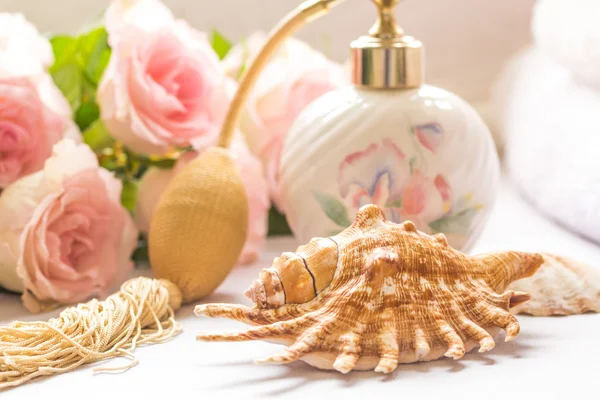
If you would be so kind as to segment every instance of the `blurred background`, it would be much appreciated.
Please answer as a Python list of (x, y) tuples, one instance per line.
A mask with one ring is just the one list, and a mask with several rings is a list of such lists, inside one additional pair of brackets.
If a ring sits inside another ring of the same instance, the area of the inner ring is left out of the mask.
[[(600, 182), (597, 149), (600, 144), (598, 132), (597, 108), (600, 103), (600, 43), (596, 20), (600, 7), (599, 0), (403, 0), (398, 7), (398, 20), (407, 33), (425, 43), (427, 82), (458, 94), (477, 108), (490, 127), (500, 150), (506, 153), (505, 167), (527, 197), (547, 214), (560, 220), (563, 224), (600, 242)], [(302, 0), (163, 0), (175, 15), (203, 31), (217, 30), (235, 44), (257, 30), (267, 31)], [(329, 15), (304, 29), (298, 36), (333, 60), (343, 62), (347, 59), (349, 42), (367, 32), (375, 19), (375, 7), (370, 0), (348, 0)], [(100, 18), (108, 4), (108, 0), (0, 0), (0, 11), (23, 13), (41, 32), (73, 34)]]
[[(530, 42), (530, 19), (535, 0), (406, 0), (399, 5), (398, 19), (407, 33), (420, 39), (426, 46), (428, 83), (442, 87), (458, 94), (485, 112), (485, 105), (490, 95), (490, 89), (506, 61), (517, 51)], [(302, 1), (298, 0), (163, 0), (177, 17), (184, 18), (195, 27), (205, 31), (216, 28), (234, 42), (257, 30), (268, 30), (287, 12)], [(367, 31), (375, 19), (375, 9), (370, 0), (350, 0), (334, 11), (330, 16), (314, 23), (298, 35), (327, 56), (341, 62), (347, 58), (349, 42)], [(0, 10), (10, 12), (20, 12), (43, 32), (75, 33), (82, 27), (82, 21), (91, 21), (100, 17), (108, 2), (101, 0), (0, 0)]]

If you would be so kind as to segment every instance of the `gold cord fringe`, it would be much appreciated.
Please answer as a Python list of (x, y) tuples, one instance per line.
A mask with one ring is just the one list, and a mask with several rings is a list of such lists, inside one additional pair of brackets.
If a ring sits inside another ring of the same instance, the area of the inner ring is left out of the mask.
[(118, 293), (112, 295), (104, 301), (93, 300), (87, 303), (66, 309), (58, 317), (46, 322), (14, 322), (8, 326), (0, 328), (0, 390), (6, 388), (20, 385), (34, 378), (68, 372), (84, 364), (95, 362), (114, 357), (126, 357), (132, 361), (126, 366), (113, 368), (96, 368), (93, 372), (120, 372), (130, 369), (138, 363), (132, 352), (140, 345), (165, 342), (181, 332), (183, 327), (174, 320), (174, 311), (181, 306), (181, 293), (174, 284), (166, 280), (158, 280), (142, 277), (125, 282)]

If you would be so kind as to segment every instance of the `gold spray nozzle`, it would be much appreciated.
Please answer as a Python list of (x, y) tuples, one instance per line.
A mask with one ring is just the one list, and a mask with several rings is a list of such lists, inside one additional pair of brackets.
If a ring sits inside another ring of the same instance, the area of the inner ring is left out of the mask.
[(368, 33), (373, 37), (386, 40), (387, 39), (400, 38), (404, 33), (401, 27), (397, 24), (395, 14), (395, 8), (400, 0), (372, 0), (378, 8), (379, 12), (379, 18)]
[(377, 89), (400, 90), (417, 88), (423, 84), (424, 80), (423, 46), (421, 42), (405, 34), (396, 22), (395, 9), (400, 0), (370, 0), (378, 7), (378, 19), (370, 30), (369, 35), (363, 36), (351, 43), (352, 81), (355, 85), (367, 89)]

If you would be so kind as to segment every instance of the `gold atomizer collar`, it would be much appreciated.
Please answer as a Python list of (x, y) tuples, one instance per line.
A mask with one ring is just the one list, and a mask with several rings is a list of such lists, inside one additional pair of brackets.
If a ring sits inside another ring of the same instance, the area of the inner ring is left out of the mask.
[(416, 88), (422, 85), (424, 80), (423, 55), (423, 46), (421, 42), (409, 36), (404, 35), (403, 30), (397, 25), (394, 12), (399, 0), (372, 0), (379, 9), (379, 18), (369, 32), (369, 36), (363, 36), (351, 43), (352, 82), (357, 86), (374, 89), (409, 89)]

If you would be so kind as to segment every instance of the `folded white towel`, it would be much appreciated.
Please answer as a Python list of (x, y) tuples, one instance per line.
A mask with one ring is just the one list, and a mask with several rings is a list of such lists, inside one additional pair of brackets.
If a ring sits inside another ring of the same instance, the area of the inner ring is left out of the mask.
[(539, 50), (528, 50), (516, 58), (506, 70), (496, 87), (494, 102), (496, 111), (496, 118), (505, 135), (506, 145), (506, 163), (509, 173), (525, 195), (543, 212), (573, 230), (595, 241), (600, 242), (600, 90), (591, 88), (573, 79), (571, 73)]
[(533, 31), (537, 47), (551, 56), (559, 63), (572, 71), (576, 77), (591, 85), (595, 85), (600, 88), (600, 0), (539, 0), (534, 10), (533, 24)]

